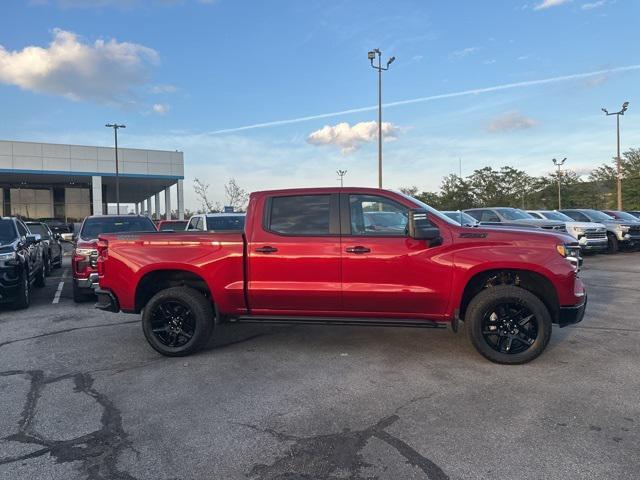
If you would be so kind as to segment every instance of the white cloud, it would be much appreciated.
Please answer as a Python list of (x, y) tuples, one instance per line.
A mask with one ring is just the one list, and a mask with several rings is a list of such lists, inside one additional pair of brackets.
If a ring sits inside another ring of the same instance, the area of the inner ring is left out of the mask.
[(174, 93), (178, 91), (178, 89), (176, 86), (169, 84), (157, 84), (159, 85), (154, 85), (149, 88), (149, 92), (153, 94), (163, 94)]
[(166, 104), (157, 103), (152, 106), (152, 111), (156, 114), (161, 115), (165, 115), (170, 109), (170, 105)]
[(452, 57), (463, 58), (473, 54), (477, 52), (480, 49), (477, 47), (468, 47), (463, 49), (452, 52), (451, 55)]
[(494, 133), (509, 131), (529, 129), (537, 125), (538, 122), (528, 117), (527, 117), (516, 111), (512, 111), (510, 112), (506, 112), (490, 121), (487, 127), (488, 131)]
[(9, 51), (0, 45), (0, 82), (36, 92), (63, 96), (73, 100), (91, 100), (107, 103), (123, 103), (130, 102), (134, 95), (133, 89), (147, 82), (153, 66), (159, 64), (159, 55), (155, 50), (138, 44), (98, 39), (93, 44), (85, 43), (74, 33), (58, 29), (54, 29), (53, 39), (48, 47), (29, 46), (19, 51)]
[(536, 10), (540, 10), (558, 6), (565, 4), (573, 0), (543, 0), (542, 2), (536, 5), (535, 5), (534, 9)]
[[(335, 145), (340, 147), (343, 154), (353, 153), (364, 144), (378, 139), (378, 127), (377, 122), (371, 121), (369, 122), (361, 122), (351, 126), (346, 122), (339, 123), (334, 126), (327, 125), (320, 129), (311, 133), (307, 138), (307, 142), (315, 146), (326, 145)], [(396, 139), (399, 131), (398, 127), (388, 122), (382, 122), (382, 136), (385, 141)]]
[(589, 10), (601, 7), (607, 4), (607, 0), (600, 0), (590, 3), (586, 3), (581, 6), (582, 11), (583, 10)]
[(482, 62), (486, 65), (496, 64), (494, 63), (496, 63), (496, 59), (489, 59)]

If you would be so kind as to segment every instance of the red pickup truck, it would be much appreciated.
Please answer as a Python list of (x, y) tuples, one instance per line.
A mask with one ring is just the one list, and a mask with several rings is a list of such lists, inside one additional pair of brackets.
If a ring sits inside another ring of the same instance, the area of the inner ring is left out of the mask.
[(368, 188), (318, 188), (256, 192), (250, 198), (244, 231), (230, 232), (133, 233), (101, 235), (97, 246), (99, 271), (98, 308), (115, 312), (142, 313), (143, 333), (152, 347), (164, 355), (179, 356), (195, 352), (206, 344), (215, 326), (224, 321), (426, 327), (450, 327), (455, 331), (462, 320), (471, 342), (480, 353), (493, 362), (510, 364), (525, 363), (537, 357), (549, 342), (553, 322), (562, 326), (583, 320), (587, 296), (578, 272), (581, 260), (579, 245), (568, 235), (527, 229), (462, 226), (416, 199), (397, 192)]

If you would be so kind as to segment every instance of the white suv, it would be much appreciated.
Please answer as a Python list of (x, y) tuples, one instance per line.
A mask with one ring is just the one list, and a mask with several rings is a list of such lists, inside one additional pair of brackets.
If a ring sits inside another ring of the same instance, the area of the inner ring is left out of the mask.
[(607, 239), (607, 230), (604, 224), (589, 222), (579, 222), (574, 220), (570, 217), (558, 211), (542, 210), (529, 210), (528, 213), (538, 218), (543, 219), (556, 220), (565, 222), (567, 232), (579, 242), (582, 251), (606, 251), (608, 246)]
[(197, 214), (192, 216), (189, 221), (186, 228), (187, 231), (241, 231), (244, 229), (245, 217), (245, 213), (212, 213), (208, 214)]

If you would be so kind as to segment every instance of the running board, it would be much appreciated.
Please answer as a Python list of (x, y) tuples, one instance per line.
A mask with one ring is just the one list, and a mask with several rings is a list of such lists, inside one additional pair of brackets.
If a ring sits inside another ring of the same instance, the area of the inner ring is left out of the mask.
[(321, 317), (303, 317), (250, 315), (252, 316), (241, 316), (234, 320), (238, 323), (254, 323), (280, 325), (296, 324), (297, 325), (332, 325), (355, 326), (396, 327), (425, 328), (446, 328), (447, 323), (439, 323), (431, 320), (411, 319), (402, 319), (394, 320), (359, 318)]

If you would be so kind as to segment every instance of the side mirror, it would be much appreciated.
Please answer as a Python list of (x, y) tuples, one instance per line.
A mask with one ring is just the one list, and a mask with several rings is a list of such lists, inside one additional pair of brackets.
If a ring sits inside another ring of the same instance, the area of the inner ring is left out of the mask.
[(57, 240), (61, 240), (62, 238), (61, 234), (59, 233), (54, 233), (53, 236), (53, 238)]
[(421, 209), (416, 209), (409, 212), (408, 227), (408, 233), (409, 237), (418, 240), (428, 240), (432, 247), (441, 243), (442, 239), (438, 228), (430, 223), (428, 219), (428, 211)]

